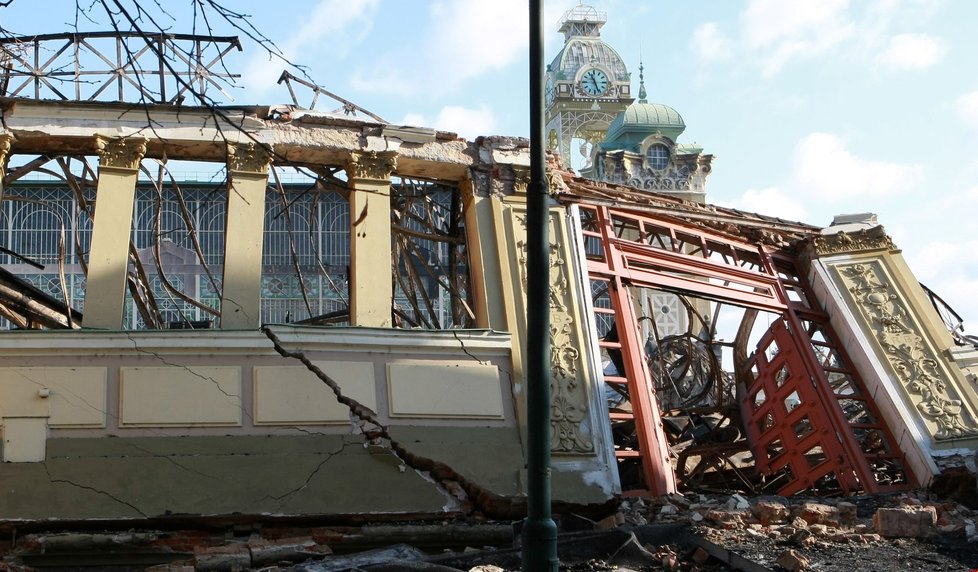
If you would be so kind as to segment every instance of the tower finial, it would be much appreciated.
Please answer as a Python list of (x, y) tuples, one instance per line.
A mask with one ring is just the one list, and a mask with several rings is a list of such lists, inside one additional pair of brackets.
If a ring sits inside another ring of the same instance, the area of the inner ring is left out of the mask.
[(640, 78), (639, 97), (639, 103), (647, 103), (647, 94), (644, 82), (644, 65), (640, 58), (639, 74)]

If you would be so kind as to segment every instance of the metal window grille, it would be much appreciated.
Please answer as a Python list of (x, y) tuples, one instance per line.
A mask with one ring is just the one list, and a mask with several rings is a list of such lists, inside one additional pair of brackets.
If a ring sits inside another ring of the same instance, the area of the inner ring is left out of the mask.
[[(287, 186), (289, 217), (285, 217), (279, 193), (271, 191), (267, 199), (262, 316), (264, 322), (295, 321), (348, 308), (349, 208), (344, 198), (335, 192), (317, 193)], [(61, 227), (65, 227), (66, 285), (72, 307), (79, 310), (83, 307), (85, 278), (82, 268), (90, 247), (92, 222), (64, 182), (56, 181), (16, 183), (6, 190), (7, 198), (0, 206), (0, 235), (9, 249), (47, 266), (41, 272), (8, 255), (0, 256), (0, 264), (12, 272), (29, 278), (45, 292), (62, 296), (57, 264)], [(168, 243), (161, 262), (171, 285), (188, 297), (215, 308), (219, 307), (227, 206), (226, 187), (210, 183), (181, 183), (181, 190), (206, 263), (215, 279), (213, 284), (198, 258), (174, 190), (164, 186), (159, 212), (160, 239)], [(156, 268), (155, 253), (158, 193), (152, 185), (142, 184), (137, 188), (132, 238), (151, 283), (149, 287), (160, 311), (162, 324), (213, 317), (180, 298), (164, 286)], [(127, 290), (125, 326), (136, 329), (147, 327)], [(93, 188), (84, 190), (90, 207), (94, 205), (95, 193)], [(288, 237), (290, 225), (297, 258), (293, 259)], [(284, 287), (268, 288), (274, 278), (283, 281)], [(304, 279), (300, 284), (295, 267), (301, 271)], [(0, 327), (11, 327), (5, 320)]]

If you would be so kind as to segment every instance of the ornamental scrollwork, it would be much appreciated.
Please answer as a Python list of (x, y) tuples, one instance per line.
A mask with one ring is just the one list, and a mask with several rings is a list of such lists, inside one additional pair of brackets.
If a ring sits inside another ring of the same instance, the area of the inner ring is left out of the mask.
[(906, 304), (886, 277), (878, 262), (865, 262), (835, 267), (884, 352), (899, 381), (911, 397), (919, 413), (936, 427), (935, 439), (942, 440), (978, 436), (978, 425), (964, 406), (952, 382), (941, 370), (937, 353), (917, 332)]
[(146, 152), (147, 142), (145, 138), (109, 138), (97, 134), (95, 138), (96, 149), (99, 156), (100, 166), (137, 170), (141, 161)]
[(671, 164), (664, 169), (659, 171), (645, 167), (639, 169), (636, 175), (629, 184), (633, 186), (652, 191), (686, 191), (690, 189), (690, 181), (693, 170), (687, 165)]
[[(550, 323), (551, 369), (551, 451), (556, 452), (578, 454), (590, 454), (594, 452), (594, 446), (584, 423), (587, 417), (587, 401), (585, 389), (581, 384), (582, 358), (570, 302), (570, 280), (563, 250), (557, 242), (552, 240), (549, 248), (550, 260), (549, 276), (550, 284)], [(522, 290), (526, 291), (528, 274), (527, 259), (527, 243), (525, 238), (517, 241), (518, 255)], [(516, 215), (515, 219), (525, 236), (527, 225), (526, 215)]]
[(394, 151), (356, 151), (351, 153), (347, 165), (348, 176), (352, 179), (361, 179), (387, 182), (396, 170), (398, 153)]
[(821, 256), (826, 255), (849, 253), (873, 250), (895, 250), (896, 248), (890, 236), (888, 236), (882, 226), (877, 226), (873, 228), (851, 232), (842, 231), (834, 234), (820, 236), (813, 239), (812, 243), (816, 253)]

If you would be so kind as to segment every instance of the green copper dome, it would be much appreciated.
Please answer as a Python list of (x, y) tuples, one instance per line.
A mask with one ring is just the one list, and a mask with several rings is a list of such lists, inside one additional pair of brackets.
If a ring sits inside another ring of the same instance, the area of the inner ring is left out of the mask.
[(642, 100), (629, 106), (613, 120), (607, 132), (605, 142), (602, 147), (609, 150), (626, 148), (639, 144), (647, 136), (658, 132), (674, 142), (685, 129), (685, 123), (678, 111), (666, 105), (649, 103)]

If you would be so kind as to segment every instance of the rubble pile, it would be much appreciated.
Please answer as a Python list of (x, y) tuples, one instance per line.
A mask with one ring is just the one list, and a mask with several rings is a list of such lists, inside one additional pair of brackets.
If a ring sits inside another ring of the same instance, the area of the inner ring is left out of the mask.
[[(840, 570), (861, 570), (856, 563), (839, 561), (840, 557), (851, 552), (887, 555), (882, 558), (897, 557), (901, 552), (927, 554), (940, 548), (956, 553), (963, 560), (955, 570), (970, 570), (978, 567), (978, 512), (955, 502), (930, 499), (923, 495), (911, 494), (840, 498), (788, 498), (774, 496), (749, 498), (739, 495), (707, 495), (691, 493), (687, 496), (672, 495), (658, 499), (637, 498), (623, 501), (618, 512), (597, 523), (599, 528), (614, 526), (642, 526), (671, 523), (688, 523), (692, 533), (763, 566), (793, 571), (812, 569), (827, 570), (824, 560), (838, 562)], [(682, 570), (700, 570), (707, 561), (697, 562), (691, 557)], [(925, 566), (920, 568), (906, 567), (902, 569), (946, 569), (938, 567)]]
[[(916, 494), (829, 498), (797, 498), (687, 493), (655, 498), (625, 498), (615, 512), (597, 521), (573, 514), (559, 515), (561, 570), (570, 572), (619, 571), (717, 572), (726, 570), (853, 572), (876, 570), (972, 570), (978, 568), (978, 511), (956, 503)], [(138, 569), (181, 572), (246, 570), (316, 572), (335, 570), (428, 570), (438, 572), (504, 572), (520, 569), (519, 533), (510, 522), (487, 522), (483, 518), (439, 521), (316, 527), (239, 525), (223, 531), (127, 531), (96, 533), (69, 532), (24, 534), (5, 547), (0, 569), (30, 571), (63, 564), (140, 562), (156, 564)]]

